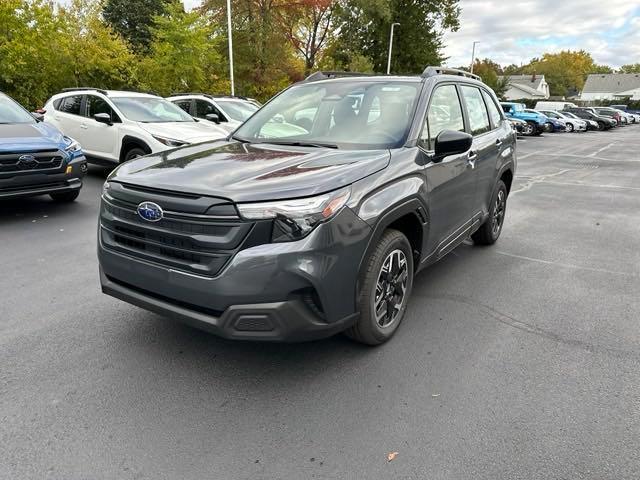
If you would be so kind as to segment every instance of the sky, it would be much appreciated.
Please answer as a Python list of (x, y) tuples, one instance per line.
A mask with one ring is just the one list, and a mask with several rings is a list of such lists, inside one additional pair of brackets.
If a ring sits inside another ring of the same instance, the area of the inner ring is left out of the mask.
[(450, 59), (446, 62), (450, 66), (470, 65), (473, 41), (479, 41), (476, 47), (476, 57), (489, 58), (502, 65), (527, 63), (532, 58), (544, 53), (570, 49), (575, 50), (583, 49), (591, 53), (597, 63), (618, 67), (631, 63), (640, 63), (640, 0), (461, 0), (462, 15), (460, 19), (461, 27), (457, 32), (446, 34), (444, 54)]

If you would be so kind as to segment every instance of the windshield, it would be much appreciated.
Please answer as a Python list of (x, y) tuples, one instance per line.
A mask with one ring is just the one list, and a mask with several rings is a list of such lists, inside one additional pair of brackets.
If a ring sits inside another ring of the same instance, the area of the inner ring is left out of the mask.
[(35, 119), (23, 108), (19, 104), (9, 97), (3, 94), (0, 94), (0, 124), (30, 123), (35, 123)]
[(564, 112), (563, 115), (567, 117), (575, 119), (579, 119), (580, 118), (570, 112)]
[(244, 141), (271, 143), (291, 143), (329, 145), (341, 148), (362, 149), (390, 148), (400, 146), (406, 138), (417, 100), (421, 84), (396, 81), (351, 80), (347, 81), (313, 83), (295, 86), (287, 90), (266, 105), (240, 127), (234, 136)]
[(236, 121), (243, 122), (246, 120), (257, 111), (259, 107), (252, 103), (238, 100), (217, 100), (219, 105), (227, 115), (227, 116)]
[(185, 122), (194, 122), (193, 118), (179, 107), (168, 101), (161, 98), (151, 97), (116, 97), (111, 99), (124, 116), (130, 120), (139, 122), (148, 123)]

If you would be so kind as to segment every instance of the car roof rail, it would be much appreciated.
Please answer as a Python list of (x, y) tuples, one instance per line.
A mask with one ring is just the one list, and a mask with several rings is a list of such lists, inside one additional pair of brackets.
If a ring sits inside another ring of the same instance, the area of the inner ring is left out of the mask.
[(313, 73), (304, 79), (304, 82), (311, 82), (334, 78), (348, 77), (371, 76), (371, 74), (357, 72), (337, 71), (318, 71)]
[(203, 93), (204, 92), (176, 92), (171, 94), (170, 93), (169, 97), (178, 96), (195, 95), (199, 95), (207, 97), (212, 97), (211, 95)]
[(70, 87), (68, 88), (64, 88), (60, 91), (64, 92), (83, 91), (96, 91), (104, 95), (108, 95), (108, 94), (107, 90), (91, 87)]
[(429, 78), (438, 75), (451, 75), (467, 77), (475, 80), (482, 81), (480, 76), (471, 73), (463, 70), (445, 67), (428, 66), (423, 72), (421, 76), (424, 78)]

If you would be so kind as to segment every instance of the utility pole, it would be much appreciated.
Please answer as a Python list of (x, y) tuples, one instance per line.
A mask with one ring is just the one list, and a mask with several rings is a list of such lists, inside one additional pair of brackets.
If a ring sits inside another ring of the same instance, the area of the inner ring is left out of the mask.
[(397, 23), (392, 23), (391, 28), (390, 36), (388, 53), (387, 74), (388, 75), (390, 74), (391, 62), (392, 51), (393, 43), (394, 32), (394, 28), (397, 24), (399, 27), (400, 23), (395, 22)]
[(231, 10), (231, 0), (227, 0), (227, 11), (228, 41), (229, 59), (230, 77), (231, 91), (231, 95), (233, 96), (235, 95), (234, 76), (233, 52), (232, 41), (232, 33)]
[(475, 58), (476, 44), (480, 43), (480, 41), (474, 41), (473, 43), (472, 52), (472, 56), (470, 69), (470, 73), (473, 74), (475, 61)]

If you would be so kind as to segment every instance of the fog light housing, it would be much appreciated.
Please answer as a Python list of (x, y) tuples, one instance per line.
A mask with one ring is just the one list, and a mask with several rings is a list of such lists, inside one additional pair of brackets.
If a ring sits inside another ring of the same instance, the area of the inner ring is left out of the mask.
[(66, 169), (65, 174), (68, 174), (72, 173), (73, 169), (73, 166), (69, 165)]

